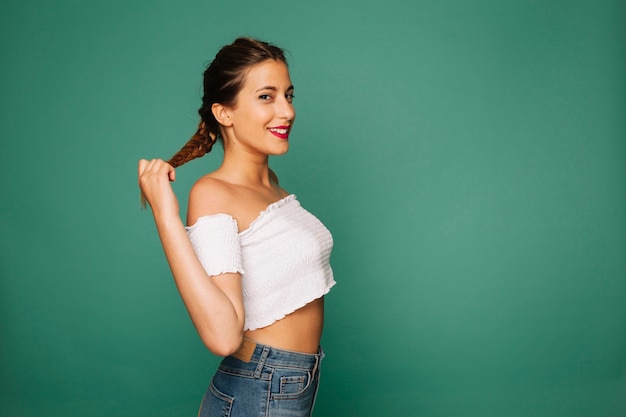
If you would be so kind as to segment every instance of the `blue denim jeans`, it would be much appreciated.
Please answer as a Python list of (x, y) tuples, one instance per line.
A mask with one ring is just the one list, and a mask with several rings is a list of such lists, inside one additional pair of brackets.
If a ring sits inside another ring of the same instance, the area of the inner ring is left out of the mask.
[(202, 401), (199, 417), (309, 417), (312, 413), (318, 386), (321, 360), (325, 356), (320, 348), (319, 354), (308, 354), (277, 349), (266, 345), (257, 344), (250, 351), (250, 355), (242, 360), (230, 355), (223, 359)]

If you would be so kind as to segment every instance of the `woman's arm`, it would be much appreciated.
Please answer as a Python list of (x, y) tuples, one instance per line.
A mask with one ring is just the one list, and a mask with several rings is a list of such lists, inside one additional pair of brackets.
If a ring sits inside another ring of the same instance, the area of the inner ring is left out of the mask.
[(140, 160), (139, 165), (139, 180), (140, 186), (151, 208), (163, 248), (178, 289), (191, 318), (202, 340), (209, 350), (217, 355), (226, 356), (234, 352), (241, 345), (244, 321), (244, 313), (240, 274), (236, 273), (209, 277), (197, 258), (180, 217), (178, 203), (169, 182), (175, 180), (175, 171), (170, 165), (160, 160)]

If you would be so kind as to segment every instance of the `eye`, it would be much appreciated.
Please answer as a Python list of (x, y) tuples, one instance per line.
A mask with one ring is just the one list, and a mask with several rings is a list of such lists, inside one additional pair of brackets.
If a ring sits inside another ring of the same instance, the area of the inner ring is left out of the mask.
[(288, 102), (291, 103), (295, 97), (296, 96), (292, 93), (287, 93), (289, 94), (285, 94), (287, 95), (285, 96)]
[(259, 99), (267, 101), (267, 100), (271, 100), (272, 98), (273, 97), (269, 94), (263, 94), (259, 96)]

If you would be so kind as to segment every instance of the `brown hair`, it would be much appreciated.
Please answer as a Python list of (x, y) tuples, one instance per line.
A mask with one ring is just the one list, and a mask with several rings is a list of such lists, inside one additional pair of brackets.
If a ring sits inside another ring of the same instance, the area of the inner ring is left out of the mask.
[(235, 104), (237, 95), (243, 86), (247, 72), (251, 66), (255, 65), (267, 60), (278, 60), (288, 65), (283, 50), (269, 43), (249, 38), (242, 37), (235, 40), (232, 44), (222, 47), (204, 73), (203, 80), (204, 93), (201, 106), (198, 112), (201, 119), (196, 132), (186, 144), (167, 162), (175, 168), (182, 165), (211, 151), (213, 145), (217, 139), (221, 139), (220, 126), (212, 112), (212, 105), (218, 103), (231, 106)]

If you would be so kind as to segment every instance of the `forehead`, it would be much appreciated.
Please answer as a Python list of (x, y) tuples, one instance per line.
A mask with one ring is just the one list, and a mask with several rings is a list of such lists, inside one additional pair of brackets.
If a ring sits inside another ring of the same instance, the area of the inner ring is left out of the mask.
[(244, 84), (243, 89), (256, 91), (257, 89), (267, 87), (273, 87), (281, 89), (286, 89), (291, 86), (291, 82), (288, 69), (285, 63), (281, 61), (271, 60), (267, 60), (253, 66), (248, 70)]

